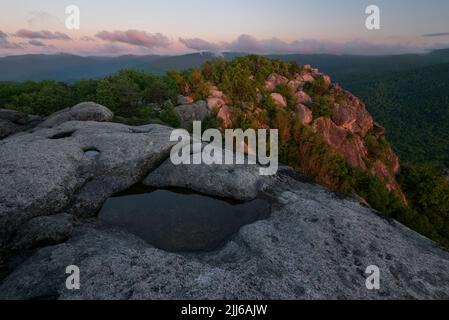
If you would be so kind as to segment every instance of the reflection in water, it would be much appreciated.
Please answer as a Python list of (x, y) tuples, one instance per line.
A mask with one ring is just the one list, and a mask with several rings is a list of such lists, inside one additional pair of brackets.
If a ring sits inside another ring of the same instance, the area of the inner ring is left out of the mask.
[(267, 201), (260, 199), (244, 203), (232, 203), (224, 200), (191, 193), (183, 193), (166, 190), (146, 190), (141, 187), (136, 187), (131, 190), (115, 197), (109, 198), (103, 207), (99, 215), (100, 220), (109, 224), (121, 227), (143, 239), (150, 244), (161, 249), (174, 252), (214, 250), (244, 225), (266, 218), (269, 214), (270, 207)]

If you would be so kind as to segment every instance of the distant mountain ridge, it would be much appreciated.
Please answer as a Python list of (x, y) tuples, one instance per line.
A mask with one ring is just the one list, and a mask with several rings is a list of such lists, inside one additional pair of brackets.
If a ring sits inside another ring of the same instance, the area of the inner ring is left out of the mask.
[[(205, 62), (213, 59), (217, 55), (210, 53), (199, 53), (176, 56), (170, 56), (148, 55), (143, 56), (127, 55), (115, 57), (103, 57), (91, 56), (85, 57), (63, 53), (55, 55), (29, 55), (11, 56), (0, 58), (0, 81), (11, 81), (15, 82), (26, 81), (33, 81), (52, 80), (71, 83), (79, 80), (97, 78), (107, 76), (113, 74), (122, 69), (136, 69), (161, 74), (171, 69), (182, 70), (200, 66)], [(224, 54), (225, 59), (231, 59), (236, 56), (241, 54)]]
[(346, 86), (350, 80), (357, 80), (361, 77), (379, 76), (388, 73), (397, 72), (444, 63), (449, 63), (449, 49), (433, 50), (426, 54), (410, 54), (390, 55), (374, 56), (352, 55), (307, 54), (277, 55), (270, 55), (269, 57), (275, 59), (281, 59), (287, 61), (296, 62), (302, 64), (311, 64), (331, 75), (337, 82), (344, 82)]
[[(163, 73), (171, 69), (182, 70), (197, 67), (217, 57), (214, 53), (204, 52), (174, 56), (148, 55), (143, 56), (127, 55), (115, 57), (80, 56), (68, 54), (44, 55), (29, 55), (11, 56), (0, 58), (0, 81), (52, 80), (66, 82), (74, 82), (78, 80), (107, 76), (125, 68), (137, 69), (157, 73)], [(449, 63), (449, 49), (432, 51), (426, 54), (409, 54), (385, 56), (330, 55), (326, 54), (289, 54), (267, 55), (267, 57), (313, 65), (328, 73), (337, 81), (345, 82), (361, 75), (370, 74), (374, 76), (388, 72), (409, 70), (414, 68), (428, 66), (440, 63)], [(221, 56), (226, 60), (231, 60), (236, 57), (246, 55), (246, 53), (227, 52)]]
[[(67, 54), (58, 54), (56, 55), (34, 55), (12, 56), (0, 58), (0, 81), (28, 81), (53, 80), (65, 82), (73, 82), (81, 79), (96, 78), (115, 73), (120, 69), (129, 68), (142, 68), (147, 65), (153, 60), (160, 58), (160, 56), (131, 56), (109, 57), (84, 57)], [(164, 71), (154, 69), (153, 72), (162, 72)]]

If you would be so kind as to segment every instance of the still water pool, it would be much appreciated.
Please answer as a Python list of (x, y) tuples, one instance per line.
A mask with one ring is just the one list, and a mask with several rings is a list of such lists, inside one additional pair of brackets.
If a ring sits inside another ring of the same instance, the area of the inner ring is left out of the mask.
[(189, 193), (182, 190), (154, 190), (140, 186), (136, 186), (126, 192), (108, 199), (100, 211), (99, 219), (108, 224), (122, 228), (134, 234), (154, 246), (167, 251), (178, 252), (208, 251), (219, 247), (243, 226), (268, 217), (270, 210), (270, 206), (268, 202), (262, 199), (258, 199), (248, 202), (238, 203), (194, 193)]

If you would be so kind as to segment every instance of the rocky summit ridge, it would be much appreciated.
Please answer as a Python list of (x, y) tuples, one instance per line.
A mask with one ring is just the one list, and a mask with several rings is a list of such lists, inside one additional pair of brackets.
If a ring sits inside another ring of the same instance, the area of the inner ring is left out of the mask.
[[(296, 121), (329, 146), (329, 153), (335, 153), (346, 161), (350, 166), (376, 177), (391, 191), (395, 193), (406, 202), (405, 198), (395, 177), (400, 171), (399, 159), (385, 137), (385, 129), (375, 121), (362, 101), (336, 83), (332, 82), (331, 77), (306, 64), (297, 72), (289, 76), (278, 73), (272, 73), (262, 81), (258, 82), (254, 74), (250, 75), (249, 92), (256, 96), (255, 101), (246, 101), (242, 98), (232, 97), (224, 84), (211, 82), (203, 100), (196, 101), (192, 96), (199, 95), (187, 84), (181, 85), (184, 95), (178, 98), (178, 106), (175, 110), (180, 118), (184, 128), (188, 128), (193, 120), (203, 120), (209, 116), (215, 116), (220, 122), (223, 128), (239, 128), (239, 120), (244, 118), (251, 128), (279, 128), (281, 139), (287, 144), (296, 133), (287, 131), (291, 121)], [(301, 155), (290, 164), (296, 166), (306, 175), (314, 177), (317, 182), (332, 188), (334, 183), (333, 178), (322, 176), (322, 167), (317, 165), (311, 151), (307, 154), (298, 151)], [(310, 149), (312, 141), (300, 142), (296, 140), (293, 144), (303, 149)], [(271, 105), (276, 109), (277, 115), (269, 117)]]

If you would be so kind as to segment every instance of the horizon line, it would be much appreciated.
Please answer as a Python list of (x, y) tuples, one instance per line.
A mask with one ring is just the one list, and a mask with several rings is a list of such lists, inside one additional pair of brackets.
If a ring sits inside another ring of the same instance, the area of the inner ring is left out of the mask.
[(256, 53), (241, 51), (224, 51), (219, 53), (210, 51), (201, 51), (189, 52), (174, 54), (130, 54), (106, 54), (102, 55), (73, 53), (68, 52), (48, 53), (22, 53), (6, 55), (0, 55), (0, 58), (28, 56), (55, 56), (62, 55), (82, 57), (86, 58), (91, 57), (97, 57), (112, 58), (128, 56), (139, 57), (155, 56), (156, 57), (177, 57), (191, 55), (202, 55), (207, 54), (216, 56), (218, 59), (220, 55), (229, 54), (255, 55), (262, 56), (282, 56), (305, 55), (339, 56), (355, 56), (378, 57), (390, 56), (413, 55), (421, 55), (439, 51), (449, 50), (449, 47), (445, 48), (437, 49), (425, 49), (421, 51), (398, 53), (386, 53), (380, 54), (376, 53), (372, 54), (367, 53), (365, 54), (359, 53), (355, 54), (347, 53), (322, 53), (318, 52), (308, 53), (295, 52), (279, 53)]

